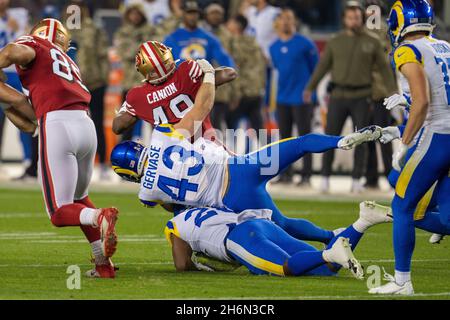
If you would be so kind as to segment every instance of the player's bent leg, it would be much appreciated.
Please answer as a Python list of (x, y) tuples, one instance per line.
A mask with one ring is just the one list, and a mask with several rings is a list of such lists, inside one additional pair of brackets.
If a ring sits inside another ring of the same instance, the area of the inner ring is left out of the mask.
[(321, 153), (338, 147), (338, 143), (341, 137), (316, 134), (309, 134), (304, 136), (285, 139), (268, 145), (255, 152), (243, 156), (233, 157), (229, 160), (231, 164), (237, 166), (244, 166), (247, 171), (243, 174), (258, 184), (265, 183), (282, 172), (293, 163), (308, 153)]
[[(392, 207), (394, 214), (394, 225), (393, 232), (394, 236), (395, 270), (395, 278), (393, 277), (391, 282), (383, 286), (371, 289), (369, 293), (386, 294), (411, 294), (414, 292), (411, 280), (411, 261), (415, 243), (415, 227), (414, 216), (420, 208), (419, 203), (434, 184), (447, 174), (450, 159), (448, 151), (450, 148), (450, 140), (446, 139), (445, 135), (436, 134), (426, 129), (416, 149), (407, 162), (401, 173), (396, 186), (396, 194), (392, 203)], [(440, 162), (435, 160), (440, 158)]]
[(250, 220), (238, 225), (231, 230), (226, 240), (226, 246), (227, 250), (232, 257), (240, 263), (247, 267), (251, 273), (259, 275), (266, 274), (281, 276), (285, 276), (284, 264), (289, 258), (288, 253), (267, 238), (266, 233), (271, 231), (272, 227), (276, 227), (272, 222), (265, 220)]
[(437, 199), (439, 207), (440, 217), (441, 223), (449, 229), (450, 229), (450, 170), (447, 175), (439, 181), (437, 188)]
[[(309, 244), (303, 241), (296, 239), (287, 233), (288, 232), (282, 231), (284, 232), (272, 232), (267, 235), (269, 239), (274, 243), (280, 247), (285, 251), (291, 256), (292, 261), (288, 260), (288, 264), (291, 261), (291, 264), (298, 265), (294, 262), (298, 259), (303, 262), (299, 257), (293, 258), (294, 255), (300, 252), (319, 252), (316, 248)], [(311, 267), (311, 265), (306, 266), (302, 263), (301, 267), (303, 270), (299, 271), (302, 275), (309, 276), (335, 276), (337, 273), (333, 265), (328, 263), (325, 265), (320, 265), (317, 267)], [(308, 259), (307, 258), (308, 263), (311, 263), (311, 257), (315, 255), (310, 255)], [(295, 268), (291, 266), (291, 268), (298, 270), (300, 267)], [(285, 265), (285, 269), (290, 267), (287, 265)], [(319, 260), (321, 264), (322, 263), (320, 258)], [(293, 271), (288, 273), (293, 274)], [(312, 264), (315, 265), (315, 262)], [(278, 230), (280, 229), (278, 226)]]
[[(396, 270), (400, 272), (409, 272), (411, 265), (411, 258), (415, 243), (415, 224), (414, 219), (423, 216), (424, 209), (427, 205), (419, 205), (426, 200), (431, 198), (433, 193), (431, 189), (435, 182), (442, 178), (447, 167), (448, 157), (445, 148), (445, 142), (441, 140), (440, 136), (429, 131), (425, 131), (420, 143), (413, 154), (408, 160), (400, 175), (399, 179), (396, 185), (396, 194), (392, 203), (392, 207), (394, 214), (394, 245), (396, 260)], [(450, 143), (448, 143), (448, 148), (450, 148)], [(436, 161), (436, 159), (441, 159), (441, 161)]]
[(247, 170), (245, 169), (250, 166), (233, 164), (229, 166), (230, 182), (227, 192), (222, 201), (227, 207), (236, 212), (240, 212), (249, 209), (270, 209), (273, 211), (272, 216), (272, 220), (283, 229), (295, 238), (302, 240), (306, 240), (317, 241), (327, 243), (334, 237), (334, 232), (323, 229), (304, 219), (297, 219), (285, 217), (276, 206), (271, 198), (264, 185), (255, 180), (251, 177), (247, 176), (249, 170), (256, 170), (252, 167)]
[(274, 204), (269, 208), (272, 210), (272, 221), (273, 221), (290, 235), (300, 240), (311, 241), (316, 241), (321, 242), (327, 244), (333, 239), (335, 235), (332, 231), (324, 229), (305, 219), (295, 218), (290, 218), (283, 215)]
[(392, 211), (390, 207), (380, 205), (373, 201), (362, 201), (359, 206), (359, 217), (353, 224), (336, 235), (336, 236), (328, 245), (329, 248), (338, 237), (348, 238), (351, 245), (352, 250), (355, 250), (357, 245), (365, 232), (370, 228), (376, 225), (384, 223), (389, 223), (393, 221)]
[[(102, 245), (100, 229), (90, 226), (82, 225), (80, 227), (91, 246), (94, 265), (95, 263), (95, 268), (86, 272), (87, 277), (112, 278), (114, 278), (116, 269), (112, 263), (111, 259), (107, 258), (103, 253), (103, 245)], [(89, 208), (96, 209), (95, 205), (93, 203), (88, 196), (87, 196), (79, 200), (75, 200), (75, 203), (79, 203), (84, 205)]]
[(430, 239), (430, 243), (437, 243), (442, 240), (445, 235), (450, 235), (450, 226), (443, 224), (442, 218), (442, 214), (439, 212), (429, 212), (427, 211), (423, 219), (415, 221), (415, 227), (422, 230), (435, 234), (436, 239), (432, 241)]

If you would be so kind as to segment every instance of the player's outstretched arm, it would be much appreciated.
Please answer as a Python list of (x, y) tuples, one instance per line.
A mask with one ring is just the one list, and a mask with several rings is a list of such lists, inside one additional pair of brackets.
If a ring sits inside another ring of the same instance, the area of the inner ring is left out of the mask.
[[(35, 115), (33, 109), (25, 95), (21, 94), (16, 90), (8, 85), (0, 81), (0, 102), (7, 108), (4, 108), (4, 112), (8, 119), (20, 130), (25, 132), (34, 133), (36, 126), (34, 123), (35, 119)], [(4, 75), (3, 72), (0, 72), (0, 77)], [(2, 77), (2, 80), (6, 80), (6, 77)]]
[(113, 121), (112, 128), (112, 132), (113, 130), (114, 134), (119, 135), (123, 133), (125, 131), (130, 128), (136, 123), (138, 119), (130, 114), (126, 112), (119, 112), (116, 116)]
[(172, 254), (175, 267), (178, 272), (192, 271), (197, 270), (191, 258), (193, 253), (191, 248), (188, 243), (179, 238), (171, 233), (172, 250)]
[(25, 67), (31, 63), (36, 57), (36, 53), (34, 49), (28, 46), (20, 44), (15, 43), (11, 43), (6, 46), (0, 51), (0, 69), (8, 67), (13, 64), (19, 65), (20, 66)]
[(33, 134), (35, 133), (37, 128), (36, 124), (32, 122), (25, 117), (20, 112), (13, 108), (9, 108), (4, 110), (4, 112), (7, 118), (20, 130), (24, 132)]
[(214, 104), (215, 94), (215, 69), (205, 60), (200, 60), (198, 61), (204, 73), (203, 82), (198, 91), (193, 107), (180, 122), (174, 125), (174, 128), (178, 130), (188, 138), (194, 135), (195, 131), (201, 128), (201, 124), (210, 112)]
[(218, 87), (234, 80), (238, 77), (238, 73), (237, 72), (234, 68), (228, 67), (220, 67), (215, 69), (215, 85)]

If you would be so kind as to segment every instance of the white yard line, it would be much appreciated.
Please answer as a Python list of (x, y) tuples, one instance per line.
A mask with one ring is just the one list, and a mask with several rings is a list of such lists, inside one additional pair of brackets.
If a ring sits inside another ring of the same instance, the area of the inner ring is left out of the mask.
[[(17, 267), (26, 268), (66, 268), (70, 265), (68, 264), (34, 264), (18, 265), (4, 264), (0, 264), (0, 268), (8, 268), (12, 267), (17, 268)], [(172, 265), (173, 263), (172, 261), (169, 261), (165, 262), (146, 262), (124, 263), (115, 263), (115, 266), (119, 267), (122, 266), (134, 266), (161, 265)], [(81, 264), (75, 264), (80, 267), (85, 266), (92, 266), (92, 264), (88, 264), (85, 263)]]
[[(4, 264), (0, 264), (0, 268), (15, 267), (20, 267), (41, 268), (64, 267), (68, 267), (68, 264), (27, 264), (23, 265), (19, 264), (18, 265)], [(116, 263), (117, 266), (137, 266), (135, 265), (145, 266), (170, 264), (174, 263), (171, 261), (164, 262), (132, 262)], [(416, 260), (412, 260), (412, 262), (417, 263), (440, 262), (450, 262), (450, 259), (418, 259)], [(395, 261), (392, 259), (381, 259), (377, 260), (359, 260), (364, 263), (370, 262), (382, 262), (387, 263)], [(92, 265), (90, 264), (76, 264), (82, 266)], [(349, 276), (350, 279), (354, 277)]]
[[(324, 295), (294, 296), (285, 296), (279, 297), (269, 296), (251, 297), (253, 296), (243, 297), (219, 297), (210, 298), (198, 297), (180, 298), (178, 299), (191, 300), (199, 300), (203, 299), (210, 300), (274, 300), (292, 300), (290, 299), (299, 300), (316, 300), (325, 299), (323, 300), (332, 299), (358, 299), (363, 300), (371, 298), (385, 299), (388, 297), (394, 297), (400, 299), (405, 298), (426, 297), (450, 296), (450, 292), (439, 292), (437, 293), (417, 293), (411, 296), (406, 296), (372, 295)], [(177, 300), (177, 297), (172, 299)]]
[[(33, 243), (37, 243), (46, 244), (50, 243), (55, 244), (76, 243), (87, 243), (85, 239), (81, 239), (75, 240), (39, 240), (27, 241), (25, 242)], [(136, 242), (140, 243), (151, 242), (155, 243), (156, 242), (166, 243), (168, 241), (164, 238), (158, 239), (150, 239), (146, 238), (138, 239), (140, 238), (131, 239), (127, 239), (119, 238), (119, 242)]]

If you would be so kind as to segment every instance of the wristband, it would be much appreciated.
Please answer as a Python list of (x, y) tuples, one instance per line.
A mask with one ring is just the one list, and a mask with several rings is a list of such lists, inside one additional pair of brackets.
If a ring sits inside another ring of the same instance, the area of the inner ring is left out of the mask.
[(215, 75), (212, 73), (205, 73), (203, 80), (203, 83), (208, 83), (214, 85), (215, 85)]

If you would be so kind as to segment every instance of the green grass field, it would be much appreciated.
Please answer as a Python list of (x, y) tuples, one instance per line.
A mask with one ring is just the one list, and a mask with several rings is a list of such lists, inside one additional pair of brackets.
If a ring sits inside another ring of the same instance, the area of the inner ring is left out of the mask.
[[(366, 281), (359, 281), (353, 278), (344, 270), (337, 277), (327, 278), (312, 277), (288, 278), (249, 275), (244, 267), (231, 272), (177, 274), (171, 262), (171, 254), (163, 234), (163, 229), (170, 215), (160, 209), (144, 209), (133, 194), (122, 194), (92, 193), (91, 197), (98, 206), (117, 206), (121, 211), (118, 228), (120, 242), (114, 261), (120, 269), (115, 280), (81, 278), (81, 290), (69, 290), (65, 284), (68, 276), (66, 272), (68, 265), (78, 265), (83, 273), (90, 268), (90, 248), (78, 228), (56, 228), (51, 225), (43, 209), (43, 203), (40, 191), (0, 190), (0, 299), (216, 299), (246, 299), (381, 299), (367, 295)], [(446, 239), (439, 245), (428, 245), (428, 234), (418, 230), (413, 267), (413, 276), (416, 293), (415, 299), (450, 299), (450, 242)], [(340, 202), (289, 201), (278, 201), (278, 205), (286, 215), (306, 218), (329, 229), (350, 225), (358, 215), (358, 203)], [(393, 271), (393, 256), (390, 225), (382, 225), (370, 230), (357, 248), (356, 255), (366, 267), (373, 265), (384, 266), (389, 273)]]

